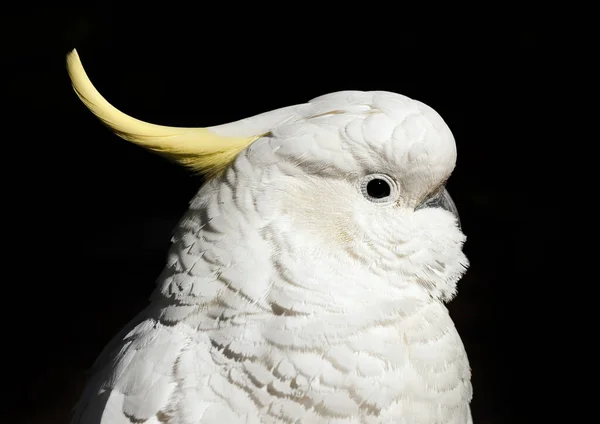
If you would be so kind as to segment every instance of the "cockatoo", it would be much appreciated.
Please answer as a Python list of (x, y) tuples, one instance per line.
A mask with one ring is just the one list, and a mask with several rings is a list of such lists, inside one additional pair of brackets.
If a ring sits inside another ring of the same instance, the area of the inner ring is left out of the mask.
[(155, 125), (132, 118), (109, 104), (92, 85), (84, 70), (75, 49), (67, 57), (67, 66), (76, 94), (100, 120), (122, 138), (159, 153), (208, 176), (176, 228), (166, 262), (148, 306), (114, 338), (95, 362), (93, 373), (75, 410), (74, 424), (345, 423), (470, 424), (471, 372), (463, 343), (445, 305), (455, 295), (457, 282), (468, 267), (456, 208), (444, 186), (456, 164), (456, 145), (449, 127), (430, 106), (392, 92), (341, 91), (317, 97), (305, 104), (286, 107), (231, 123), (205, 128), (178, 128)]

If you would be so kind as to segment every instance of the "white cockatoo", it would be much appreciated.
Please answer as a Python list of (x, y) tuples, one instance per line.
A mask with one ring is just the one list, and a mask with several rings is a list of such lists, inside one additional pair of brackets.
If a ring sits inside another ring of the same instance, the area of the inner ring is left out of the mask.
[(178, 128), (155, 125), (132, 118), (113, 107), (97, 92), (85, 72), (75, 49), (67, 56), (67, 66), (75, 91), (88, 108), (120, 137), (160, 153), (208, 176), (176, 229), (166, 263), (150, 303), (106, 348), (94, 365), (93, 373), (75, 411), (74, 424), (318, 423), (347, 424), (356, 423), (461, 424), (472, 423), (470, 369), (464, 346), (445, 305), (456, 293), (456, 285), (469, 263), (462, 251), (464, 240), (454, 205), (444, 186), (456, 164), (456, 145), (451, 131), (436, 111), (422, 103), (392, 92), (343, 91), (321, 96), (304, 104), (286, 107), (228, 124), (205, 128)]

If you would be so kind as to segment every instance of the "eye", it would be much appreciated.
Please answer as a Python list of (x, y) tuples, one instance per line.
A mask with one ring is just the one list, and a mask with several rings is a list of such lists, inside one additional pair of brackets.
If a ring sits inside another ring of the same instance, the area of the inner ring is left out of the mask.
[(396, 182), (390, 177), (384, 174), (371, 174), (361, 178), (359, 183), (360, 191), (366, 199), (374, 203), (387, 204), (393, 203), (398, 199), (399, 195)]
[(371, 180), (367, 183), (366, 190), (368, 195), (373, 198), (379, 199), (384, 198), (389, 196), (391, 192), (391, 188), (389, 184), (385, 180), (376, 178)]

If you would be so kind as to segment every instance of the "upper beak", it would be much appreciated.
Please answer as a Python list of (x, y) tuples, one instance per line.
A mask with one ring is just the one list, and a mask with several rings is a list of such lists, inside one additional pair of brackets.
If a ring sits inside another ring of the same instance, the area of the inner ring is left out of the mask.
[(444, 209), (452, 213), (456, 218), (459, 229), (461, 225), (459, 214), (455, 204), (448, 191), (444, 188), (439, 191), (433, 196), (427, 198), (414, 210), (418, 210), (424, 208), (435, 208), (435, 207)]

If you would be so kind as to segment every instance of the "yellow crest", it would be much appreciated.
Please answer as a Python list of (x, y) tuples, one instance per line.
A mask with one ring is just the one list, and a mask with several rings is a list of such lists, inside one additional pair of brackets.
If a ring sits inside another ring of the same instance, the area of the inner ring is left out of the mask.
[(163, 155), (198, 172), (211, 177), (225, 169), (234, 159), (243, 150), (263, 134), (247, 137), (230, 137), (219, 135), (207, 128), (181, 128), (156, 125), (136, 119), (120, 111), (109, 103), (95, 88), (86, 73), (76, 50), (72, 50), (67, 56), (67, 68), (75, 92), (82, 101), (99, 119), (119, 136), (124, 139)]

